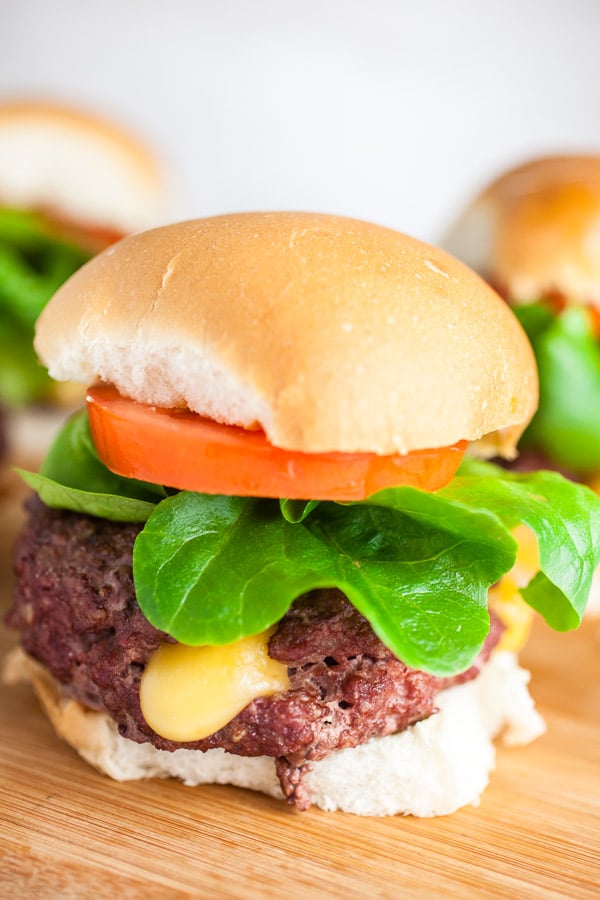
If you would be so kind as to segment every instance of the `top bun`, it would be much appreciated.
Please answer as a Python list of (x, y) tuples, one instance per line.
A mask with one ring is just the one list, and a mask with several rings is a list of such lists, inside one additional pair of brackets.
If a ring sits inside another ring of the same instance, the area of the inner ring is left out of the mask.
[(149, 227), (158, 223), (165, 207), (167, 191), (161, 167), (145, 146), (113, 125), (87, 113), (48, 103), (23, 103), (0, 104), (0, 204), (44, 209), (82, 224), (115, 229), (125, 233)]
[(517, 167), (500, 176), (471, 203), (444, 241), (446, 248), (484, 275), (514, 302), (531, 302), (559, 294), (569, 301), (600, 305), (600, 156), (558, 156), (537, 159)]
[(274, 212), (237, 214), (185, 222), (126, 238), (85, 265), (56, 294), (38, 320), (35, 348), (55, 379), (111, 382), (127, 397), (165, 407), (181, 406), (226, 423), (263, 428), (273, 445), (306, 452), (363, 451), (384, 454), (445, 446), (460, 440), (484, 440), (486, 452), (510, 454), (537, 405), (537, 377), (533, 355), (522, 330), (505, 303), (475, 274), (444, 252), (386, 228), (330, 215)]

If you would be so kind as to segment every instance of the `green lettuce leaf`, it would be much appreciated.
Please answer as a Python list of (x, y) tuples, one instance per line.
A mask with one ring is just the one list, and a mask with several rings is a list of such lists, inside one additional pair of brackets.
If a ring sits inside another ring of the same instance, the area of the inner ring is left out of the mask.
[(2, 361), (0, 376), (0, 401), (7, 405), (18, 406), (47, 396), (52, 383), (47, 373), (40, 365), (32, 349), (34, 323), (51, 296), (91, 255), (87, 252), (54, 236), (42, 216), (34, 212), (0, 207), (0, 348)]
[(52, 383), (47, 371), (39, 362), (33, 347), (31, 330), (4, 314), (0, 307), (0, 401), (4, 406), (17, 408), (26, 404), (35, 398), (44, 397), (48, 392)]
[(600, 500), (593, 492), (554, 473), (513, 474), (485, 463), (465, 464), (458, 478), (435, 495), (408, 488), (387, 489), (360, 503), (342, 505), (328, 502), (313, 505), (310, 514), (284, 518), (276, 501), (218, 497), (182, 492), (157, 505), (134, 547), (134, 575), (138, 602), (149, 621), (184, 644), (227, 643), (270, 626), (280, 618), (299, 594), (318, 587), (339, 587), (367, 619), (379, 637), (407, 664), (443, 676), (465, 669), (478, 653), (489, 628), (486, 606), (487, 589), (515, 564), (516, 544), (510, 529), (524, 521), (537, 536), (542, 571), (522, 593), (526, 601), (541, 613), (551, 626), (563, 631), (578, 626), (600, 555)]
[(146, 522), (157, 503), (168, 495), (163, 486), (121, 477), (113, 473), (100, 461), (91, 437), (87, 413), (83, 409), (67, 421), (57, 436), (46, 457), (39, 474), (18, 470), (26, 483), (36, 491), (47, 506), (123, 522)]
[(443, 675), (466, 668), (478, 652), (489, 629), (486, 589), (514, 564), (516, 548), (514, 538), (487, 514), (470, 516), (431, 495), (407, 488), (397, 490), (405, 496), (409, 513), (381, 506), (323, 503), (299, 524), (292, 524), (281, 516), (278, 502), (180, 492), (156, 507), (134, 545), (134, 575), (138, 602), (149, 622), (186, 644), (224, 644), (263, 630), (278, 621), (300, 594), (318, 587), (338, 587), (367, 618), (378, 635), (407, 664)]
[(320, 501), (310, 501), (282, 499), (279, 501), (281, 513), (287, 521), (294, 524), (301, 522), (319, 505)]
[(167, 496), (167, 492), (163, 486), (120, 476), (110, 471), (99, 458), (90, 432), (89, 419), (85, 410), (81, 410), (73, 415), (65, 424), (55, 439), (47, 455), (41, 468), (42, 475), (65, 486), (95, 493), (108, 494), (133, 498), (156, 504)]
[(8, 311), (26, 325), (32, 327), (47, 301), (66, 279), (90, 258), (89, 253), (52, 235), (43, 217), (36, 213), (24, 210), (0, 208), (0, 308), (4, 312)]
[(155, 508), (154, 503), (128, 497), (99, 492), (85, 491), (63, 485), (40, 474), (16, 468), (16, 470), (30, 487), (37, 492), (41, 500), (49, 507), (59, 508), (120, 522), (146, 522)]
[(520, 523), (527, 525), (536, 535), (540, 560), (540, 572), (521, 593), (526, 601), (544, 617), (548, 624), (556, 630), (568, 630), (579, 626), (585, 609), (594, 573), (600, 559), (600, 501), (595, 492), (583, 485), (574, 483), (555, 472), (514, 473), (494, 465), (465, 459), (453, 481), (439, 492), (439, 496), (476, 507), (484, 504), (510, 530)]
[(565, 630), (578, 625), (600, 556), (600, 498), (589, 489), (549, 472), (516, 474), (487, 463), (465, 460), (453, 482), (433, 495), (406, 487), (385, 490), (360, 503), (302, 502), (216, 496), (183, 491), (169, 494), (163, 487), (114, 476), (98, 458), (90, 436), (87, 417), (83, 412), (69, 421), (57, 439), (39, 475), (24, 475), (47, 504), (119, 521), (145, 522), (134, 545), (133, 568), (138, 603), (151, 624), (187, 644), (223, 644), (263, 630), (279, 620), (299, 595), (315, 588), (338, 587), (367, 619), (379, 637), (408, 665), (440, 675), (451, 675), (468, 667), (479, 651), (488, 632), (487, 589), (515, 564), (516, 544), (511, 532), (518, 523), (526, 523), (537, 537), (542, 570), (522, 592), (525, 599), (554, 629)]
[(542, 304), (515, 306), (514, 311), (525, 329), (535, 352), (540, 377), (540, 399), (538, 412), (522, 438), (522, 446), (539, 449), (556, 464), (582, 476), (600, 470), (600, 346), (595, 336), (591, 319), (583, 308), (571, 307), (556, 316)]

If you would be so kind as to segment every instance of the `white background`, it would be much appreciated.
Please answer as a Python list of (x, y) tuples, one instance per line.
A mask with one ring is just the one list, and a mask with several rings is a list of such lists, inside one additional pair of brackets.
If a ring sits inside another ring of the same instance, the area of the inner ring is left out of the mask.
[(306, 209), (347, 214), (377, 221), (435, 241), (468, 196), (501, 168), (535, 154), (558, 150), (600, 150), (600, 2), (596, 0), (506, 0), (502, 2), (355, 0), (197, 0), (0, 0), (0, 98), (44, 96), (82, 105), (117, 119), (151, 141), (167, 162), (179, 187), (177, 217), (250, 209)]

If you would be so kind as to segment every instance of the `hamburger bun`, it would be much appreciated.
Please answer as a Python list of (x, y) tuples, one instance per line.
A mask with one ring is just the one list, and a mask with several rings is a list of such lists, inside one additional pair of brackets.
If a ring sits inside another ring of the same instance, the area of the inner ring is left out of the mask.
[(515, 167), (495, 179), (466, 209), (443, 242), (447, 249), (483, 275), (514, 303), (524, 303), (559, 294), (571, 302), (600, 306), (600, 157), (588, 155), (542, 157)]
[(481, 452), (510, 456), (537, 403), (537, 378), (533, 355), (522, 330), (502, 300), (478, 277), (448, 254), (381, 226), (333, 216), (298, 213), (248, 213), (185, 222), (129, 237), (89, 262), (60, 289), (38, 320), (35, 347), (53, 377), (86, 383), (109, 382), (128, 398), (165, 407), (183, 407), (225, 423), (264, 429), (271, 444), (290, 450), (395, 453), (446, 446), (461, 440), (478, 442)]
[(23, 208), (42, 209), (79, 224), (116, 230), (125, 234), (157, 224), (165, 211), (167, 198), (164, 168), (143, 142), (111, 122), (84, 111), (53, 103), (32, 101), (0, 104), (0, 204)]

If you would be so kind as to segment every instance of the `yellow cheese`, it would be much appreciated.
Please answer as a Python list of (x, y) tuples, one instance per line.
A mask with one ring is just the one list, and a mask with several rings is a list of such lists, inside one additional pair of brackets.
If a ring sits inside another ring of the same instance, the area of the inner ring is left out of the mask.
[(164, 644), (152, 655), (142, 677), (140, 696), (142, 712), (147, 722), (157, 733), (166, 739), (181, 742), (195, 741), (207, 737), (226, 725), (253, 699), (289, 689), (289, 680), (286, 666), (268, 656), (268, 642), (272, 630), (227, 645), (193, 647), (181, 644)]
[(534, 534), (528, 527), (522, 525), (513, 530), (513, 535), (518, 543), (517, 557), (514, 567), (490, 589), (488, 597), (490, 608), (499, 616), (506, 628), (496, 649), (518, 652), (526, 642), (532, 625), (534, 610), (522, 599), (518, 588), (526, 586), (539, 569), (539, 558), (537, 540)]

